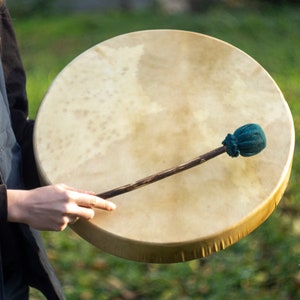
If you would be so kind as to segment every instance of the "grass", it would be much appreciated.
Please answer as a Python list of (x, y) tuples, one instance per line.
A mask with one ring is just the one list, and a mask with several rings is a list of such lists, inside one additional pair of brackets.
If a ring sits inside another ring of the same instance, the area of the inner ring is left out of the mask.
[[(166, 265), (144, 264), (124, 260), (102, 252), (81, 239), (69, 229), (59, 233), (47, 232), (43, 233), (50, 259), (62, 283), (67, 299), (212, 299), (240, 299), (283, 300), (296, 299), (300, 297), (300, 248), (299, 240), (300, 230), (300, 189), (298, 184), (300, 167), (300, 160), (298, 150), (300, 139), (300, 69), (300, 42), (298, 30), (300, 26), (300, 8), (285, 6), (277, 9), (271, 7), (251, 9), (245, 8), (232, 9), (216, 7), (200, 14), (168, 15), (153, 11), (131, 13), (111, 12), (104, 14), (98, 13), (39, 16), (34, 15), (27, 19), (14, 19), (15, 26), (28, 78), (28, 94), (30, 101), (30, 116), (34, 118), (39, 104), (45, 92), (59, 71), (73, 58), (91, 46), (108, 38), (131, 31), (156, 28), (173, 28), (201, 32), (224, 40), (245, 51), (262, 64), (279, 85), (285, 96), (293, 114), (296, 131), (296, 147), (293, 169), (289, 186), (279, 206), (264, 224), (248, 236), (229, 248), (205, 259), (183, 263)], [(33, 291), (31, 299), (43, 299), (39, 294)]]

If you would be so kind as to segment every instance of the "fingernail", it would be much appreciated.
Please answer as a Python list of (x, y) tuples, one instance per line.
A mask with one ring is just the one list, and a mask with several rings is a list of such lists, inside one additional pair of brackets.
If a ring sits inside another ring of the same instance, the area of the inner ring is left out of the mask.
[(109, 206), (108, 205), (109, 210), (115, 210), (116, 209), (116, 205), (114, 203), (110, 202), (108, 202)]

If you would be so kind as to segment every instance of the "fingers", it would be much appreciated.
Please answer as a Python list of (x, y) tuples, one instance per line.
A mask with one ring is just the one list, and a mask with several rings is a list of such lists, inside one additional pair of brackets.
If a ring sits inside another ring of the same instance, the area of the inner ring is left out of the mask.
[(113, 202), (105, 200), (96, 196), (94, 192), (81, 190), (70, 187), (62, 184), (63, 185), (58, 185), (58, 188), (63, 190), (66, 195), (68, 199), (68, 207), (66, 210), (65, 219), (67, 224), (74, 224), (80, 218), (84, 219), (89, 220), (93, 218), (95, 213), (93, 209), (101, 209), (109, 211), (112, 211), (116, 209), (116, 205)]
[(71, 217), (69, 217), (68, 220), (68, 224), (71, 224), (72, 225), (76, 223), (79, 219), (79, 217), (75, 216)]
[(76, 192), (72, 192), (71, 196), (74, 200), (77, 205), (82, 207), (93, 208), (101, 209), (109, 211), (112, 211), (116, 209), (116, 205), (113, 202), (105, 200), (94, 195), (81, 193)]
[(68, 211), (66, 214), (68, 221), (68, 223), (73, 223), (79, 219), (76, 218), (81, 218), (87, 220), (89, 220), (93, 218), (95, 214), (95, 211), (91, 208), (89, 208), (81, 206), (74, 204), (74, 205), (69, 207)]
[(112, 202), (107, 200), (105, 200), (97, 196), (96, 196), (94, 192), (77, 189), (71, 187), (63, 184), (61, 184), (57, 185), (57, 187), (65, 192), (66, 192), (67, 196), (68, 199), (74, 202), (79, 206), (90, 208), (104, 209), (105, 210), (111, 211), (116, 209), (116, 205)]
[[(76, 223), (80, 218), (82, 219), (89, 220), (93, 218), (95, 214), (94, 208), (98, 208), (103, 209), (105, 206), (105, 209), (111, 211), (111, 210), (115, 209), (115, 205), (112, 202), (112, 206), (109, 202), (97, 197), (90, 199), (90, 202), (86, 203), (85, 201), (83, 206), (82, 202), (80, 206), (77, 202), (77, 204), (70, 205), (66, 214), (65, 222), (67, 223), (66, 225), (70, 224), (71, 225)], [(76, 201), (80, 201), (79, 202), (83, 200), (80, 198), (81, 199)], [(113, 205), (113, 209), (112, 208)]]
[(75, 192), (94, 195), (96, 194), (92, 191), (90, 191), (79, 189), (74, 188), (64, 184), (58, 184), (59, 187), (65, 190), (73, 191)]

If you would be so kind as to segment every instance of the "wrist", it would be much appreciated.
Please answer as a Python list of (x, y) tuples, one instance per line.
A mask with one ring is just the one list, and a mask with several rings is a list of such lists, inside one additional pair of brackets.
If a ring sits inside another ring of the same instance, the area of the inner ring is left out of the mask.
[(8, 189), (7, 192), (7, 221), (10, 222), (25, 223), (24, 220), (25, 220), (26, 210), (24, 206), (25, 203), (24, 198), (26, 191), (16, 190), (12, 190)]

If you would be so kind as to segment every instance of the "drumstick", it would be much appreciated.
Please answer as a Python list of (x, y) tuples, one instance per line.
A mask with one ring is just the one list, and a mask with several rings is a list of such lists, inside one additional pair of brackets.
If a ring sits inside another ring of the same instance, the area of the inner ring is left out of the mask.
[(227, 135), (222, 143), (224, 145), (197, 157), (192, 160), (169, 169), (164, 170), (139, 180), (133, 183), (115, 188), (97, 195), (98, 196), (104, 199), (110, 198), (136, 189), (155, 182), (170, 176), (191, 168), (201, 164), (223, 153), (227, 152), (228, 155), (232, 157), (244, 156), (246, 157), (255, 155), (262, 151), (266, 146), (266, 138), (263, 130), (258, 124), (247, 124), (237, 129), (233, 134), (227, 134)]

